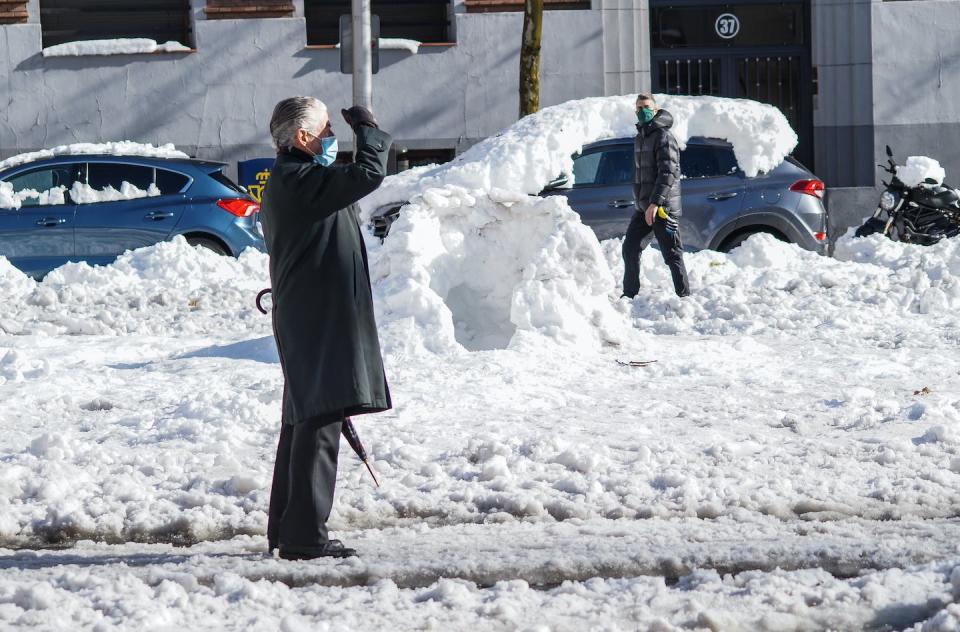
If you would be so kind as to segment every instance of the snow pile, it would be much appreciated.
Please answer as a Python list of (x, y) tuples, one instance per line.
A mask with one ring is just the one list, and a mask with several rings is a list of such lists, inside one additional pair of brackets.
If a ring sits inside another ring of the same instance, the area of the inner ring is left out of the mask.
[(128, 182), (124, 181), (119, 191), (108, 184), (103, 190), (97, 190), (87, 184), (75, 182), (70, 192), (72, 200), (78, 204), (86, 204), (134, 199), (159, 196), (161, 192), (155, 184), (151, 183), (145, 191)]
[(190, 158), (187, 154), (178, 150), (170, 143), (158, 146), (126, 140), (102, 143), (79, 143), (59, 146), (47, 149), (16, 155), (0, 162), (0, 171), (38, 160), (66, 155), (106, 155), (152, 157), (165, 158)]
[(614, 284), (595, 237), (570, 210), (564, 198), (554, 197), (543, 199), (494, 189), (486, 193), (451, 186), (429, 189), (411, 199), (382, 247), (372, 243), (371, 273), (376, 289), (376, 303), (384, 348), (389, 352), (428, 350), (439, 353), (455, 351), (462, 346), (470, 350), (507, 348), (519, 332), (535, 332), (563, 342), (590, 343), (619, 340), (623, 324), (611, 309), (607, 294)]
[[(656, 251), (645, 252), (641, 264), (641, 292), (628, 308), (636, 327), (659, 334), (686, 334), (719, 335), (742, 334), (783, 335), (804, 332), (824, 342), (856, 335), (884, 344), (893, 344), (920, 314), (938, 319), (957, 320), (960, 313), (960, 240), (944, 240), (931, 248), (899, 243), (877, 236), (859, 239), (843, 238), (838, 242), (834, 258), (824, 257), (765, 235), (755, 236), (727, 255), (707, 250), (684, 256), (693, 290), (691, 297), (679, 302), (673, 295), (669, 272)], [(622, 273), (621, 239), (602, 243), (609, 266), (616, 276)], [(922, 327), (911, 334), (922, 335)]]
[(38, 205), (56, 205), (65, 203), (65, 198), (66, 188), (62, 186), (58, 187), (42, 192), (31, 189), (27, 189), (19, 191), (14, 191), (12, 185), (6, 182), (0, 182), (0, 209), (19, 209), (26, 200), (35, 199)]
[(112, 265), (95, 267), (84, 263), (69, 263), (51, 272), (38, 284), (0, 257), (0, 289), (4, 290), (7, 306), (0, 318), (0, 333), (53, 335), (72, 334), (118, 335), (164, 333), (175, 327), (186, 333), (229, 331), (239, 328), (259, 332), (269, 332), (270, 322), (255, 309), (254, 299), (258, 290), (269, 286), (267, 255), (249, 248), (237, 259), (218, 255), (207, 249), (191, 247), (182, 236), (170, 241), (123, 254)]
[(908, 187), (916, 187), (923, 183), (929, 178), (934, 180), (936, 185), (942, 185), (945, 178), (945, 171), (937, 160), (923, 156), (909, 156), (905, 165), (896, 166), (896, 173), (897, 177), (902, 183)]
[[(634, 96), (575, 100), (528, 116), (498, 135), (481, 142), (447, 165), (410, 171), (387, 179), (381, 188), (363, 201), (364, 215), (387, 203), (407, 202), (384, 245), (374, 256), (373, 275), (378, 288), (383, 322), (393, 325), (387, 346), (394, 349), (394, 342), (409, 351), (422, 348), (438, 352), (463, 346), (469, 349), (501, 348), (521, 342), (514, 334), (534, 332), (564, 342), (617, 342), (621, 325), (606, 296), (616, 286), (592, 233), (582, 225), (563, 197), (540, 199), (534, 195), (560, 173), (572, 173), (572, 156), (585, 144), (605, 138), (635, 135)], [(796, 144), (797, 138), (778, 109), (750, 101), (702, 97), (661, 97), (661, 105), (675, 114), (677, 139), (684, 144), (690, 135), (720, 136), (731, 141), (742, 168), (750, 174), (776, 167)]]
[[(414, 194), (432, 188), (454, 185), (467, 189), (488, 191), (494, 188), (535, 195), (561, 173), (572, 176), (572, 157), (585, 145), (598, 140), (636, 136), (635, 96), (589, 98), (548, 107), (519, 121), (499, 134), (478, 143), (449, 163), (431, 168), (407, 171), (387, 179), (381, 187), (361, 203), (367, 213), (384, 204), (409, 201)], [(732, 143), (739, 166), (749, 177), (776, 168), (797, 144), (797, 137), (780, 111), (775, 107), (748, 100), (723, 98), (656, 95), (660, 107), (669, 111), (674, 117), (673, 132), (682, 148), (691, 136), (706, 136), (726, 139)]]
[(160, 45), (155, 40), (144, 38), (120, 38), (114, 39), (75, 41), (44, 48), (42, 52), (44, 57), (59, 57), (93, 55), (112, 55), (173, 52), (191, 52), (190, 48), (176, 41), (169, 41)]

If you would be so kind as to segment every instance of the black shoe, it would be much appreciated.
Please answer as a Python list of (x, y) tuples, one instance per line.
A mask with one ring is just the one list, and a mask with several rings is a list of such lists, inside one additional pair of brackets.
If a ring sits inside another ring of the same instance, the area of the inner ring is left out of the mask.
[(308, 560), (326, 557), (337, 558), (345, 558), (358, 556), (356, 550), (351, 548), (346, 547), (338, 540), (329, 540), (326, 544), (321, 547), (306, 549), (297, 549), (291, 550), (280, 545), (279, 557), (286, 560)]

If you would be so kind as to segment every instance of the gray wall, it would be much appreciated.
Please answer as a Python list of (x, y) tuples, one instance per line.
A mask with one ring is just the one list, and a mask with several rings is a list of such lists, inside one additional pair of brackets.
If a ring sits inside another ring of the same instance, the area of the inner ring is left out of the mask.
[(873, 5), (872, 24), (874, 33), (873, 54), (874, 135), (877, 162), (884, 158), (884, 145), (890, 144), (900, 162), (910, 155), (927, 155), (940, 161), (947, 173), (947, 181), (956, 184), (960, 183), (960, 48), (957, 30), (960, 23), (960, 3), (953, 0), (925, 0), (921, 2), (878, 2)]
[[(814, 28), (814, 58), (819, 67), (820, 89), (816, 139), (818, 172), (841, 174), (835, 184), (848, 188), (832, 188), (828, 194), (832, 222), (839, 232), (873, 212), (884, 175), (875, 165), (886, 160), (884, 147), (889, 144), (901, 164), (909, 155), (925, 155), (937, 159), (945, 167), (948, 183), (960, 184), (960, 52), (955, 26), (960, 23), (960, 3), (953, 0), (895, 1), (861, 0), (815, 5), (814, 15), (823, 18)], [(824, 69), (823, 60), (844, 60), (849, 62)]]
[[(306, 48), (304, 19), (280, 19), (195, 21), (195, 53), (49, 58), (42, 57), (40, 23), (0, 27), (0, 157), (58, 144), (126, 139), (153, 143), (172, 142), (191, 155), (228, 161), (272, 155), (266, 128), (273, 105), (282, 97), (308, 93), (322, 98), (334, 112), (349, 105), (352, 78), (339, 72), (339, 50)], [(472, 14), (456, 13), (457, 46), (421, 48), (416, 56), (402, 51), (382, 51), (380, 72), (374, 78), (374, 109), (382, 125), (408, 148), (464, 148), (517, 120), (519, 47), (522, 17), (521, 13)], [(542, 106), (576, 98), (605, 94), (602, 11), (550, 11), (545, 14), (542, 75)], [(353, 139), (337, 115), (333, 123), (347, 149)], [(202, 0), (193, 0), (195, 12), (202, 11)]]
[(812, 36), (812, 60), (818, 75), (817, 92), (814, 98), (814, 141), (816, 170), (831, 187), (869, 186), (873, 184), (873, 160), (872, 57), (870, 20), (871, 0), (813, 0), (811, 6)]

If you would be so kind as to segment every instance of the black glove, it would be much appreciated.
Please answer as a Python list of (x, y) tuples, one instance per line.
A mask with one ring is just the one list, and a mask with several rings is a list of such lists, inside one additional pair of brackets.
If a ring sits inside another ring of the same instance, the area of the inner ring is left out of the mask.
[(351, 128), (356, 132), (360, 126), (367, 126), (377, 128), (379, 127), (372, 113), (365, 107), (355, 105), (348, 109), (342, 109), (341, 112), (344, 119)]

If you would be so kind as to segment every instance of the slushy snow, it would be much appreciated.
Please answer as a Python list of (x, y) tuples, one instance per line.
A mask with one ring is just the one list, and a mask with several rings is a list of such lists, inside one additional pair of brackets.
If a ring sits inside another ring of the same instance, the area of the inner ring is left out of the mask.
[[(34, 282), (0, 258), (0, 394), (5, 405), (0, 420), (0, 569), (0, 627), (31, 628), (459, 629), (603, 630), (959, 630), (960, 603), (960, 359), (955, 352), (960, 324), (960, 240), (925, 248), (875, 237), (840, 240), (834, 260), (758, 235), (729, 254), (705, 251), (686, 256), (694, 294), (679, 300), (657, 252), (644, 254), (641, 292), (634, 301), (619, 299), (620, 240), (598, 243), (562, 199), (528, 195), (576, 148), (560, 142), (549, 115), (538, 135), (530, 117), (457, 164), (392, 179), (366, 209), (388, 202), (409, 201), (384, 244), (368, 236), (375, 305), (395, 409), (355, 420), (383, 487), (374, 487), (361, 463), (343, 448), (331, 529), (362, 556), (353, 560), (289, 563), (265, 554), (266, 513), (284, 384), (268, 318), (255, 311), (254, 296), (269, 283), (267, 256), (250, 249), (235, 260), (174, 240), (125, 254), (109, 267), (71, 263)], [(571, 127), (630, 107), (630, 97), (565, 104)], [(516, 127), (547, 144), (517, 143)], [(514, 167), (502, 173), (495, 152)]]
[(176, 52), (191, 52), (190, 48), (179, 42), (171, 41), (160, 44), (154, 40), (146, 38), (119, 38), (111, 39), (76, 41), (43, 48), (42, 53), (44, 57), (60, 57), (94, 55), (113, 55)]

